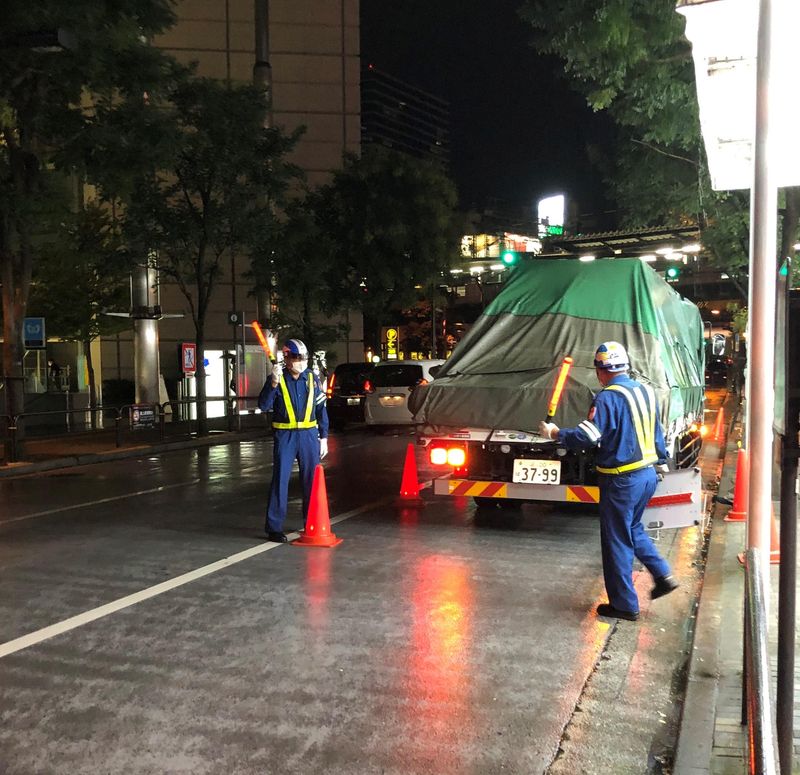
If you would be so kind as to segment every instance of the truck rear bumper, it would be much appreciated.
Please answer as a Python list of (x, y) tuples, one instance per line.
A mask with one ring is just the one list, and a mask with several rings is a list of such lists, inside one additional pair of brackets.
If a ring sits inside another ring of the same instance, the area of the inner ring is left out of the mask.
[[(526, 501), (540, 501), (594, 504), (599, 503), (599, 488), (595, 486), (569, 485), (541, 485), (491, 481), (480, 481), (455, 478), (449, 474), (433, 480), (433, 491), (435, 495), (507, 499), (516, 499)], [(665, 474), (648, 506), (643, 519), (646, 528), (650, 529), (682, 527), (701, 523), (703, 508), (700, 468), (676, 470)]]

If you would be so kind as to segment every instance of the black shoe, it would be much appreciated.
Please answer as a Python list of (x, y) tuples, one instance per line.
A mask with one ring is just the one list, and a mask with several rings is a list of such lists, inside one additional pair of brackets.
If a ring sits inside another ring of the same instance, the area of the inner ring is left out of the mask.
[(671, 593), (679, 587), (679, 582), (671, 575), (667, 575), (662, 577), (655, 579), (655, 584), (651, 591), (650, 595), (651, 599), (656, 599)]
[(280, 531), (268, 531), (267, 536), (268, 540), (275, 543), (287, 543), (288, 539), (285, 533)]
[(639, 616), (638, 612), (633, 612), (621, 610), (615, 608), (609, 604), (599, 604), (596, 610), (599, 616), (622, 619), (630, 621), (637, 621)]

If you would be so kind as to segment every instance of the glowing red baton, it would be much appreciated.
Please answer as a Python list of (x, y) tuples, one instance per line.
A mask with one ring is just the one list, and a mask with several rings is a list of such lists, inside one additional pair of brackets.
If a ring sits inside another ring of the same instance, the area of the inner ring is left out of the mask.
[(567, 355), (563, 360), (555, 386), (549, 403), (546, 421), (551, 423), (554, 416), (570, 369), (573, 363), (573, 359)]
[(268, 359), (272, 360), (272, 355), (268, 343), (260, 326), (258, 321), (252, 321), (251, 326), (254, 330), (261, 345), (267, 355)]

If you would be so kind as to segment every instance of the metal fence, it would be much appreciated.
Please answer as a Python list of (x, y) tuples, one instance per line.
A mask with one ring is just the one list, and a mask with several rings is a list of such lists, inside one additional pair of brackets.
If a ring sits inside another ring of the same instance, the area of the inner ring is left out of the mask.
[[(98, 442), (106, 442), (109, 447), (119, 448), (128, 443), (152, 443), (193, 437), (198, 431), (197, 408), (198, 398), (189, 398), (170, 400), (160, 404), (133, 404), (24, 413), (0, 416), (5, 443), (6, 462), (18, 462), (22, 444), (63, 441), (69, 446), (72, 442), (78, 449), (81, 443), (96, 446)], [(219, 397), (206, 397), (206, 405), (216, 401), (225, 405), (224, 416), (207, 418), (209, 432), (256, 430), (261, 429), (267, 430), (272, 426), (267, 420), (269, 415), (255, 412), (256, 396), (237, 396)]]
[(767, 615), (764, 594), (762, 560), (758, 549), (752, 548), (746, 551), (745, 631), (745, 702), (743, 707), (746, 713), (748, 730), (748, 772), (757, 775), (775, 775), (779, 772), (777, 757), (777, 736), (774, 716), (772, 710), (769, 656), (767, 640)]

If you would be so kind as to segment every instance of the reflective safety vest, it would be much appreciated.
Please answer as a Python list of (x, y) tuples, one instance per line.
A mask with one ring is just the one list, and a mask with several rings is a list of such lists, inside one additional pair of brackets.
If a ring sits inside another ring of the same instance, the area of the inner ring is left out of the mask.
[(280, 379), (280, 386), (282, 395), (288, 418), (288, 422), (277, 422), (273, 421), (272, 425), (274, 429), (301, 429), (317, 427), (316, 416), (312, 418), (314, 407), (314, 380), (313, 373), (309, 371), (308, 376), (308, 395), (304, 418), (300, 421), (297, 420), (286, 383), (285, 378)]
[(639, 447), (642, 453), (642, 459), (613, 468), (596, 467), (597, 472), (604, 474), (621, 474), (647, 467), (657, 462), (658, 458), (655, 447), (656, 404), (654, 391), (648, 385), (641, 385), (644, 392), (616, 384), (606, 386), (605, 390), (615, 391), (622, 394), (626, 399), (631, 413), (631, 417)]

